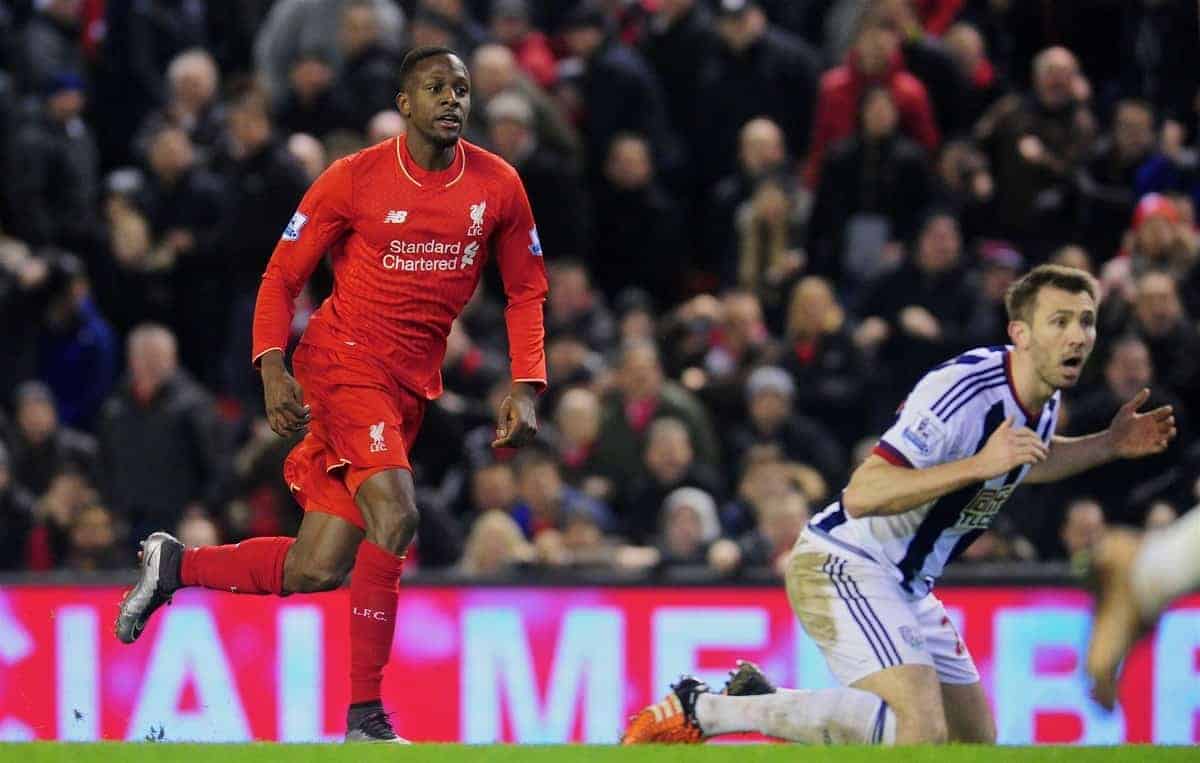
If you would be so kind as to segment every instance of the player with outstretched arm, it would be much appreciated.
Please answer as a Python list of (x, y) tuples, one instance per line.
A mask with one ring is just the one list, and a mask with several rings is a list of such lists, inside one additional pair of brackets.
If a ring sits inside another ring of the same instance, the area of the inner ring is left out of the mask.
[[(451, 325), (475, 290), (488, 258), (496, 258), (508, 300), (505, 314), (511, 359), (512, 387), (501, 408), (494, 447), (526, 445), (536, 433), (535, 396), (546, 384), (542, 306), (548, 290), (542, 252), (525, 190), (514, 169), (498, 157), (461, 139), (471, 102), (469, 73), (459, 57), (446, 48), (417, 48), (402, 61), (397, 106), (407, 123), (407, 133), (335, 162), (315, 181), (286, 227), (263, 276), (255, 311), (253, 363), (262, 370), (268, 423), (282, 437), (308, 429), (284, 463), (284, 478), (305, 512), (297, 537), (256, 537), (235, 545), (187, 549), (165, 532), (155, 532), (142, 543), (140, 580), (122, 602), (115, 633), (123, 642), (134, 642), (153, 613), (181, 587), (194, 586), (243, 594), (287, 595), (336, 589), (353, 567), (350, 589), (350, 703), (346, 741), (400, 741), (381, 705), (381, 680), (393, 640), (401, 568), (419, 520), (408, 456), (427, 404), (442, 392), (440, 370)], [(283, 365), (295, 298), (325, 253), (332, 254), (334, 292), (311, 317), (293, 359), (294, 378)]]
[(1013, 283), (1006, 301), (1012, 345), (973, 349), (930, 370), (914, 387), (890, 428), (835, 502), (812, 518), (796, 544), (786, 577), (789, 600), (807, 635), (817, 644), (842, 688), (808, 691), (777, 689), (750, 663), (741, 663), (721, 695), (691, 676), (682, 678), (665, 700), (633, 716), (623, 742), (695, 742), (722, 734), (753, 731), (790, 740), (817, 743), (886, 743), (995, 742), (995, 723), (972, 658), (932, 588), (945, 566), (981, 534), (1021, 481), (1046, 482), (1063, 479), (1118, 458), (1138, 458), (1163, 451), (1175, 434), (1174, 416), (1169, 406), (1138, 414), (1150, 391), (1145, 389), (1122, 407), (1105, 432), (1069, 439), (1054, 434), (1062, 389), (1075, 385), (1095, 343), (1099, 290), (1094, 278), (1080, 270), (1044, 264)]

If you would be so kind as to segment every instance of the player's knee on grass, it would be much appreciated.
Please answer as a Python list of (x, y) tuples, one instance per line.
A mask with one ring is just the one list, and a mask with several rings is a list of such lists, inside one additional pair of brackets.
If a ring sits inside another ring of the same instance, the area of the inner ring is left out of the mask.
[(375, 474), (361, 485), (355, 498), (362, 512), (366, 528), (366, 536), (369, 541), (395, 554), (402, 554), (412, 540), (419, 523), (419, 514), (416, 508), (411, 474), (407, 470), (395, 469)]
[(902, 709), (892, 704), (892, 709), (896, 717), (896, 744), (946, 744), (949, 738), (947, 723), (941, 708), (932, 711), (928, 708), (911, 707)]

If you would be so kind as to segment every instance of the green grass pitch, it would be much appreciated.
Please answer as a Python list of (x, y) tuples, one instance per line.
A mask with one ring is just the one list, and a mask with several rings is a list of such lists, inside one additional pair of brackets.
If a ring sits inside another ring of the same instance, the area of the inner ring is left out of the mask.
[(651, 746), (631, 748), (600, 746), (515, 746), (415, 745), (409, 748), (387, 745), (280, 745), (276, 744), (208, 745), (157, 743), (119, 743), (73, 744), (48, 742), (28, 744), (0, 744), (0, 761), (94, 763), (164, 763), (327, 763), (364, 763), (402, 761), (428, 761), (435, 763), (581, 763), (685, 761), (689, 763), (769, 763), (788, 761), (807, 763), (1140, 763), (1171, 763), (1198, 760), (1195, 748), (1169, 748), (1146, 746), (1099, 748), (1045, 747), (1032, 748), (963, 746), (903, 748), (839, 747), (809, 747), (780, 745)]

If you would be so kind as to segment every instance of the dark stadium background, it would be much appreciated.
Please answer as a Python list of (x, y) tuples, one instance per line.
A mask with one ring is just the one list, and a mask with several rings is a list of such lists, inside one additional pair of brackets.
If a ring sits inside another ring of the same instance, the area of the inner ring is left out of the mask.
[[(140, 536), (165, 527), (195, 546), (294, 532), (300, 515), (279, 475), (287, 443), (264, 425), (260, 384), (249, 364), (250, 320), (259, 275), (304, 189), (331, 161), (404, 129), (392, 105), (398, 60), (412, 45), (445, 44), (461, 52), (475, 79), (467, 137), (514, 163), (529, 191), (552, 280), (546, 315), (551, 390), (539, 400), (540, 442), (523, 454), (490, 451), (495, 407), (508, 382), (500, 284), (491, 276), (452, 333), (444, 369), (447, 394), (431, 407), (413, 458), (423, 524), (408, 572), (413, 583), (583, 586), (709, 584), (750, 586), (769, 602), (782, 559), (808, 515), (832, 499), (923, 370), (970, 347), (1006, 342), (1003, 290), (1019, 273), (1049, 260), (1090, 269), (1104, 285), (1099, 342), (1081, 385), (1066, 395), (1058, 430), (1070, 434), (1098, 431), (1142, 385), (1176, 409), (1181, 435), (1162, 456), (1108, 467), (1058, 485), (1019, 489), (999, 521), (953, 566), (948, 583), (1072, 586), (1066, 562), (1109, 525), (1160, 526), (1200, 501), (1200, 332), (1200, 233), (1195, 224), (1200, 55), (1197, 3), (1186, 0), (605, 0), (578, 4), (569, 0), (4, 0), (0, 5), (0, 563), (0, 621), (37, 633), (34, 584), (64, 585), (104, 619), (103, 596), (71, 585), (125, 581)], [(177, 345), (131, 351), (126, 339), (146, 323), (168, 327)], [(321, 267), (302, 298), (293, 338), (331, 286)], [(64, 726), (35, 726), (39, 736), (69, 735)], [(1157, 738), (1143, 706), (1142, 739)], [(23, 706), (0, 691), (0, 709)]]

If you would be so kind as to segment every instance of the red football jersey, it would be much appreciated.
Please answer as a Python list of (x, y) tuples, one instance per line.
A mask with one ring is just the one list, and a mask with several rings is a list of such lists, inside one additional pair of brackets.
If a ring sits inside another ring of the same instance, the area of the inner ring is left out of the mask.
[(264, 273), (255, 309), (253, 361), (271, 349), (285, 348), (293, 315), (293, 302), (323, 254), (331, 253), (334, 276), (333, 293), (310, 318), (301, 341), (337, 350), (364, 353), (382, 363), (405, 386), (431, 400), (442, 392), (441, 369), (449, 328), (475, 290), (488, 258), (496, 256), (507, 297), (506, 319), (513, 381), (528, 381), (540, 387), (546, 383), (543, 318), (547, 282), (541, 247), (525, 190), (514, 168), (495, 155), (460, 139), (454, 160), (447, 170), (430, 172), (415, 164), (401, 135), (334, 162), (311, 186), (283, 234)]

